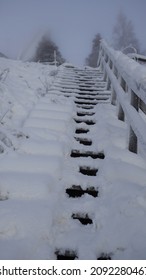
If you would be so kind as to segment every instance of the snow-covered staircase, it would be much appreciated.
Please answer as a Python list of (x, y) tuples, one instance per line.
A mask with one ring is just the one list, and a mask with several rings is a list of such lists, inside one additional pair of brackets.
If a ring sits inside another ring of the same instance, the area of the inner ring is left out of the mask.
[(53, 231), (54, 241), (54, 251), (57, 259), (111, 259), (111, 255), (103, 251), (97, 252), (95, 244), (97, 243), (98, 235), (98, 226), (94, 220), (96, 213), (94, 213), (95, 205), (98, 201), (99, 190), (98, 189), (98, 170), (105, 156), (103, 151), (97, 151), (97, 149), (93, 143), (92, 135), (92, 131), (96, 130), (96, 121), (95, 117), (96, 109), (96, 105), (100, 103), (108, 103), (109, 101), (110, 91), (106, 91), (106, 82), (103, 81), (103, 73), (98, 70), (92, 70), (86, 69), (82, 70), (74, 67), (66, 66), (64, 70), (59, 83), (55, 84), (54, 93), (57, 90), (67, 98), (71, 98), (74, 103), (74, 107), (73, 118), (74, 122), (72, 134), (72, 150), (66, 159), (62, 182), (60, 186), (62, 190), (58, 205), (58, 210), (55, 214), (55, 230)]
[[(102, 47), (99, 68), (95, 69), (88, 68), (82, 69), (66, 64), (51, 70), (49, 66), (34, 64), (18, 67), (18, 63), (12, 65), (10, 74), (4, 82), (1, 97), (4, 110), (12, 100), (11, 110), (5, 115), (2, 110), (0, 144), (0, 259), (60, 260), (78, 259), (91, 260), (116, 259), (146, 259), (146, 226), (144, 222), (146, 214), (146, 168), (145, 153), (146, 141), (145, 130), (146, 126), (145, 109), (145, 82), (143, 78), (146, 72), (134, 62), (125, 57), (114, 59), (120, 56), (103, 42)], [(11, 65), (10, 61), (6, 60), (6, 65)], [(14, 73), (18, 73), (15, 78)]]
[(98, 251), (93, 247), (97, 243), (98, 227), (94, 219), (96, 215), (95, 210), (99, 193), (98, 170), (104, 158), (104, 152), (97, 149), (95, 140), (93, 140), (93, 134), (96, 133), (96, 105), (100, 103), (109, 103), (110, 91), (106, 91), (106, 84), (103, 80), (103, 73), (98, 70), (80, 69), (67, 65), (62, 67), (46, 95), (42, 97), (30, 112), (24, 123), (23, 128), (22, 138), (19, 145), (15, 149), (1, 155), (0, 168), (0, 207), (1, 211), (0, 238), (1, 254), (3, 259), (97, 259), (110, 258), (107, 251)]
[(63, 65), (59, 69), (52, 86), (46, 89), (25, 119), (21, 128), (21, 133), (17, 135), (19, 141), (5, 152), (1, 153), (0, 164), (0, 259), (66, 259), (93, 260), (116, 259), (145, 259), (146, 248), (145, 244), (146, 228), (143, 222), (146, 214), (146, 194), (145, 190), (146, 172), (146, 162), (141, 156), (128, 151), (126, 143), (127, 124), (118, 120), (116, 114), (116, 108), (110, 104), (111, 93), (107, 88), (107, 84), (104, 80), (105, 76), (99, 69), (81, 69), (68, 65)]

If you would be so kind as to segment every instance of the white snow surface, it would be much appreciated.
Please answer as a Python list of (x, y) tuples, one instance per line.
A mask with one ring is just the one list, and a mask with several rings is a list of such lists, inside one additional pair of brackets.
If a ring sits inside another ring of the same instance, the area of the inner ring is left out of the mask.
[[(72, 66), (67, 65), (58, 67), (44, 65), (37, 63), (26, 63), (0, 58), (0, 158), (0, 259), (30, 259), (56, 259), (55, 250), (60, 249), (64, 250), (68, 249), (76, 251), (79, 259), (96, 259), (102, 253), (109, 254), (114, 259), (146, 259), (146, 224), (145, 220), (146, 214), (146, 158), (132, 153), (127, 150), (127, 135), (128, 125), (118, 120), (116, 114), (116, 108), (109, 103), (105, 104), (97, 104), (93, 110), (96, 124), (91, 127), (87, 135), (93, 142), (91, 147), (86, 148), (80, 143), (80, 150), (92, 150), (96, 152), (104, 152), (105, 159), (79, 158), (71, 158), (70, 153), (73, 148), (78, 150), (79, 144), (74, 138), (74, 132), (80, 125), (75, 123), (73, 119), (76, 114), (76, 107), (74, 101), (74, 93), (77, 89), (73, 83), (75, 79)], [(95, 198), (86, 194), (80, 198), (68, 198), (65, 190), (73, 184), (81, 185), (84, 190), (91, 184), (99, 190), (99, 197)], [(76, 213), (88, 213), (94, 224), (85, 226), (72, 219), (71, 214)], [(78, 172), (80, 167), (88, 164), (98, 169), (97, 176), (90, 179)], [(73, 93), (70, 98), (65, 97), (61, 90), (62, 85), (70, 85)], [(83, 123), (81, 127), (88, 127)]]

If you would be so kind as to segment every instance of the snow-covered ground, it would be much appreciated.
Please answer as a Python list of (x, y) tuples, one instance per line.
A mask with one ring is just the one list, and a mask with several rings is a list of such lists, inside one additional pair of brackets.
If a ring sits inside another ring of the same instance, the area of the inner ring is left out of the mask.
[[(87, 134), (89, 139), (92, 139), (92, 147), (85, 147), (74, 139), (75, 131), (80, 125), (75, 122), (77, 107), (74, 101), (78, 88), (75, 82), (75, 75), (72, 68), (48, 66), (35, 63), (26, 63), (0, 58), (0, 187), (0, 259), (56, 259), (55, 251), (59, 249), (75, 251), (79, 259), (97, 259), (102, 253), (107, 254), (113, 259), (146, 259), (146, 244), (145, 240), (146, 232), (146, 159), (127, 150), (127, 125), (116, 118), (116, 108), (109, 103), (105, 104), (97, 104), (92, 111), (95, 113), (93, 117), (95, 123)], [(72, 185), (81, 185), (85, 189), (92, 184), (100, 193), (96, 198), (86, 194), (80, 198), (69, 198), (65, 190)], [(84, 151), (104, 152), (105, 159), (79, 158), (70, 158), (71, 149), (80, 149)], [(70, 217), (75, 213), (88, 213), (94, 224), (83, 225)], [(98, 169), (97, 176), (90, 178), (79, 173), (79, 167), (87, 164)], [(88, 125), (82, 123), (82, 129)], [(69, 98), (64, 95), (70, 94)], [(63, 87), (65, 94), (61, 91)]]

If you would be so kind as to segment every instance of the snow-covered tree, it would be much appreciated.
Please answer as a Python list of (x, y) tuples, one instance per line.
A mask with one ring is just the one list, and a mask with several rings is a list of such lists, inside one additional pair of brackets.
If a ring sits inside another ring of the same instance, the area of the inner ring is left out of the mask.
[(91, 52), (87, 58), (86, 57), (85, 64), (91, 67), (97, 67), (98, 53), (99, 55), (100, 40), (102, 39), (100, 33), (96, 34), (92, 42), (92, 48)]
[(54, 50), (56, 54), (56, 59), (59, 65), (63, 63), (65, 61), (60, 52), (57, 45), (49, 38), (47, 36), (43, 36), (42, 39), (38, 45), (34, 58), (34, 61), (38, 61), (43, 63), (46, 62), (50, 63), (54, 61)]
[(122, 12), (120, 12), (117, 17), (116, 23), (113, 29), (113, 45), (115, 49), (120, 50), (124, 50), (125, 48), (125, 53), (128, 53), (129, 51), (128, 47), (129, 49), (131, 46), (131, 50), (132, 52), (132, 48), (137, 50), (138, 53), (140, 50), (138, 39), (136, 37), (133, 24), (132, 21), (127, 19), (126, 15)]

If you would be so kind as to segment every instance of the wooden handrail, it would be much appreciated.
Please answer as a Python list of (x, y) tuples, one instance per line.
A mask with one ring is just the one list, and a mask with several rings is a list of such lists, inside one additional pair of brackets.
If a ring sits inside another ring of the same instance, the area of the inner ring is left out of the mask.
[(118, 118), (122, 121), (126, 120), (129, 125), (128, 147), (130, 151), (137, 153), (139, 146), (141, 147), (142, 151), (146, 153), (146, 123), (139, 112), (140, 108), (145, 114), (146, 110), (146, 67), (145, 69), (140, 65), (122, 53), (114, 50), (108, 46), (106, 42), (102, 40), (100, 46), (100, 50), (99, 54), (98, 65), (104, 73), (104, 78), (107, 82), (108, 90), (110, 87), (112, 92), (111, 97), (111, 104), (118, 106)]

